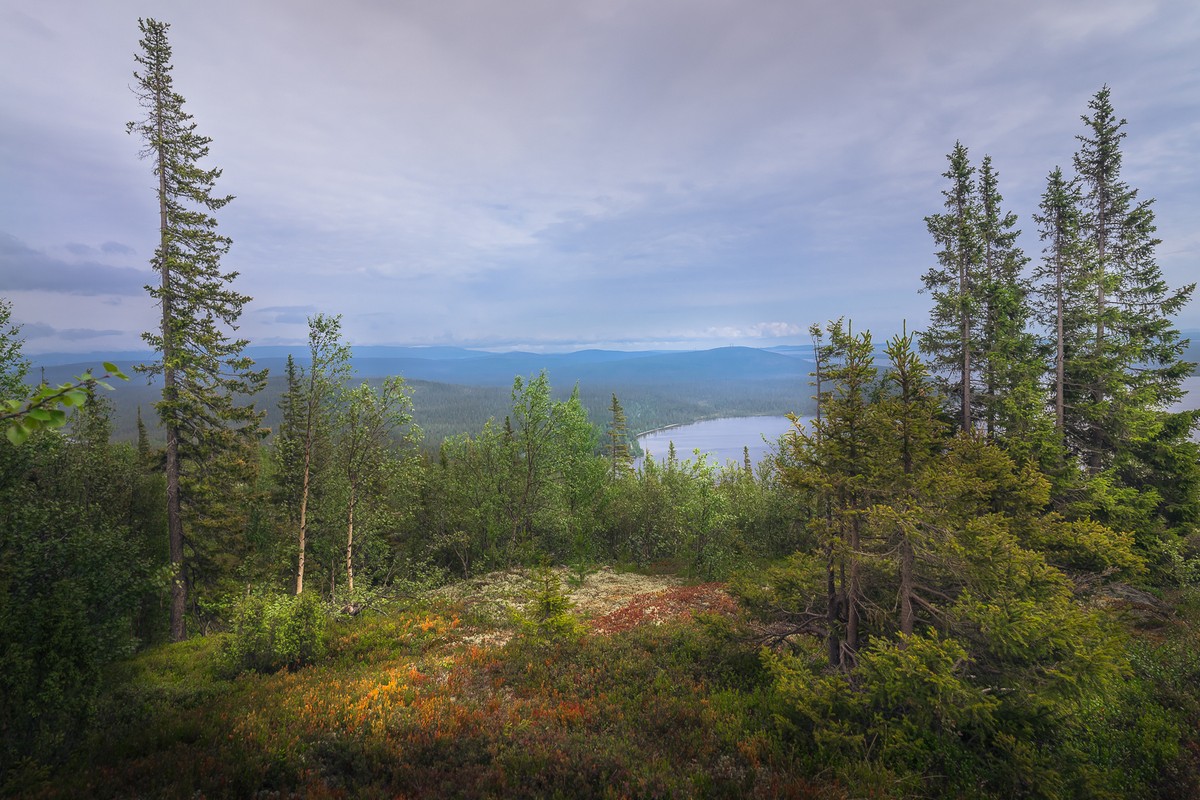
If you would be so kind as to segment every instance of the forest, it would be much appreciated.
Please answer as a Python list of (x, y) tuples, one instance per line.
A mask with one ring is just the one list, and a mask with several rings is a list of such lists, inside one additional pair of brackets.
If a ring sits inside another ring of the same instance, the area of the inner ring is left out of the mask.
[[(0, 692), (0, 792), (26, 797), (703, 797), (1186, 798), (1200, 796), (1200, 466), (1196, 411), (1170, 411), (1194, 367), (1174, 321), (1195, 286), (1169, 287), (1157, 263), (1153, 203), (1121, 179), (1123, 125), (1104, 86), (1086, 107), (1071, 172), (1049, 171), (1032, 242), (1005, 208), (996, 167), (957, 142), (947, 157), (942, 208), (924, 219), (936, 253), (922, 280), (931, 305), (929, 326), (878, 341), (844, 317), (810, 327), (814, 360), (808, 386), (796, 386), (795, 425), (760, 467), (676, 454), (633, 467), (630, 419), (615, 386), (598, 406), (539, 372), (515, 377), (498, 414), (473, 430), (445, 431), (429, 446), (407, 380), (359, 380), (337, 313), (310, 316), (306, 357), (288, 359), (269, 400), (266, 373), (232, 334), (247, 298), (220, 264), (232, 242), (217, 231), (219, 169), (201, 166), (209, 147), (173, 86), (167, 24), (142, 19), (135, 88), (144, 116), (131, 124), (156, 177), (161, 222), (152, 294), (163, 324), (145, 335), (157, 358), (135, 369), (159, 381), (153, 419), (137, 418), (134, 441), (113, 437), (112, 404), (129, 376), (114, 364), (63, 383), (32, 385), (10, 302), (0, 306)], [(587, 592), (622, 581), (642, 587), (602, 608), (586, 605)]]

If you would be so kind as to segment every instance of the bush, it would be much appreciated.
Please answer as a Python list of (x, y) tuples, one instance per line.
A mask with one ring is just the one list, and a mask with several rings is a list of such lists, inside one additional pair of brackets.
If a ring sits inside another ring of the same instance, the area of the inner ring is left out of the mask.
[(531, 573), (532, 586), (525, 594), (525, 611), (514, 613), (515, 621), (527, 640), (533, 643), (549, 643), (577, 637), (583, 630), (582, 624), (573, 612), (574, 604), (569, 598), (558, 575), (548, 566), (541, 566)]
[(318, 596), (311, 592), (296, 596), (284, 595), (247, 597), (239, 610), (234, 633), (226, 648), (225, 657), (228, 666), (233, 672), (252, 671), (270, 673), (285, 669), (293, 670), (320, 659), (326, 653), (326, 632), (327, 618)]

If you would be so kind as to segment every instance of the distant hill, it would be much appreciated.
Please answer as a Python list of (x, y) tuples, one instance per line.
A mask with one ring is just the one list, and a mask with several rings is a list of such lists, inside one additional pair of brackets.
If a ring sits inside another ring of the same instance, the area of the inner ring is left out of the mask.
[[(402, 375), (414, 388), (415, 415), (431, 447), (448, 435), (478, 431), (490, 416), (501, 421), (510, 408), (510, 392), (515, 376), (532, 376), (545, 369), (557, 397), (565, 398), (577, 384), (592, 422), (602, 429), (607, 423), (611, 394), (616, 393), (625, 409), (631, 430), (638, 431), (721, 416), (743, 416), (763, 414), (808, 413), (812, 409), (808, 374), (814, 367), (802, 351), (784, 353), (745, 347), (727, 347), (701, 351), (627, 351), (585, 350), (567, 354), (493, 353), (457, 348), (355, 347), (354, 366), (359, 379), (378, 380), (390, 375)], [(125, 352), (88, 356), (57, 354), (38, 357), (30, 376), (58, 384), (105, 360), (112, 360), (133, 376), (107, 395), (115, 404), (114, 429), (118, 438), (133, 438), (137, 408), (141, 406), (144, 420), (153, 428), (153, 403), (159, 398), (159, 387), (132, 373), (132, 365), (152, 360), (149, 352)], [(247, 349), (258, 365), (271, 371), (268, 387), (256, 404), (268, 412), (266, 424), (273, 428), (278, 422), (277, 404), (285, 388), (283, 378), (287, 355), (291, 352), (299, 365), (308, 362), (304, 348), (256, 347)]]

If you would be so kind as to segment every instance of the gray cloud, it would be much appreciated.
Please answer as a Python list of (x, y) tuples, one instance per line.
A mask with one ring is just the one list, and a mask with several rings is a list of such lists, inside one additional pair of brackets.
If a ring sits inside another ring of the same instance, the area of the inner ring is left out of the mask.
[(43, 323), (30, 323), (21, 325), (21, 336), (26, 339), (32, 340), (56, 337), (69, 341), (84, 341), (100, 337), (122, 335), (124, 331), (112, 329), (101, 330), (85, 328), (57, 329), (50, 325)]
[(113, 241), (106, 241), (100, 245), (101, 252), (110, 255), (127, 255), (131, 256), (136, 254), (135, 250), (127, 245)]
[[(202, 133), (213, 137), (211, 164), (225, 168), (218, 189), (238, 196), (217, 218), (235, 244), (224, 265), (241, 273), (237, 288), (254, 296), (239, 331), (257, 341), (303, 339), (305, 318), (318, 310), (346, 314), (345, 329), (358, 343), (482, 343), (661, 342), (716, 335), (753, 342), (847, 313), (865, 327), (921, 327), (930, 301), (915, 291), (934, 254), (921, 219), (940, 207), (945, 154), (961, 138), (976, 159), (993, 155), (1008, 206), (1020, 214), (1027, 254), (1041, 251), (1030, 215), (1053, 165), (1069, 166), (1086, 100), (1108, 82), (1119, 114), (1128, 118), (1126, 178), (1157, 201), (1162, 266), (1173, 285), (1189, 281), (1200, 252), (1193, 222), (1200, 199), (1195, 152), (1200, 149), (1199, 7), (1191, 0), (1018, 0), (996, 4), (654, 0), (589, 4), (465, 0), (451, 4), (356, 4), (351, 11), (315, 0), (213, 0), (202, 7), (151, 0), (65, 1), (0, 12), (0, 68), (22, 77), (0, 86), (0, 174), (7, 175), (0, 216), (24, 249), (14, 256), (0, 236), (0, 288), (138, 295), (146, 278), (132, 258), (152, 251), (157, 220), (150, 170), (122, 125), (138, 113), (128, 88), (138, 16), (160, 12), (171, 22), (177, 85)], [(1180, 321), (1200, 324), (1195, 303)]]
[(74, 295), (134, 295), (142, 293), (151, 276), (145, 271), (102, 263), (87, 257), (97, 252), (86, 245), (68, 244), (64, 248), (82, 259), (77, 261), (66, 261), (32, 249), (10, 234), (0, 232), (0, 290), (7, 292), (37, 290)]

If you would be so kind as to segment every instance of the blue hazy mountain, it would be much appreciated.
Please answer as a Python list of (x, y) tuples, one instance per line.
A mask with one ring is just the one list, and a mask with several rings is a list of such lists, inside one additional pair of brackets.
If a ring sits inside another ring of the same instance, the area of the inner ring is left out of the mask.
[[(400, 375), (407, 379), (473, 386), (510, 386), (516, 376), (528, 376), (546, 370), (554, 386), (571, 386), (577, 382), (597, 388), (606, 383), (662, 386), (704, 382), (805, 380), (813, 365), (799, 353), (786, 354), (748, 347), (728, 347), (699, 351), (619, 351), (591, 349), (559, 354), (516, 352), (492, 353), (452, 347), (399, 347), (370, 346), (353, 348), (353, 363), (356, 374), (363, 379)], [(47, 381), (62, 382), (107, 359), (125, 368), (152, 360), (149, 351), (97, 354), (92, 360), (78, 354), (49, 354), (35, 358), (33, 378), (40, 377), (39, 369), (44, 368)], [(283, 375), (289, 353), (300, 367), (307, 364), (309, 354), (300, 347), (248, 347), (247, 352), (260, 368), (266, 368), (274, 375)]]

